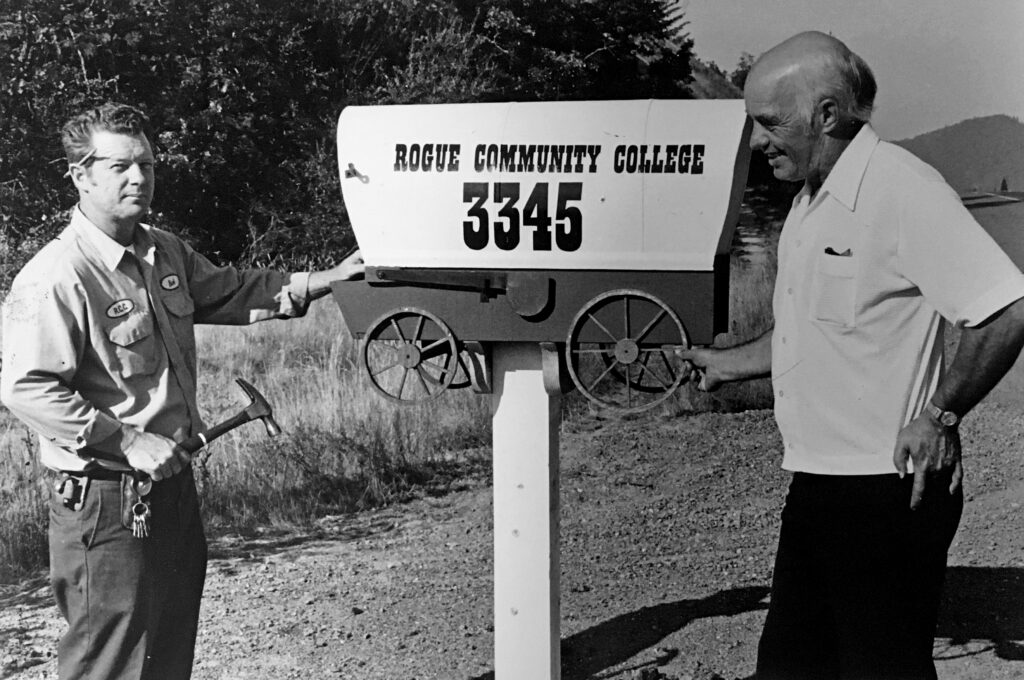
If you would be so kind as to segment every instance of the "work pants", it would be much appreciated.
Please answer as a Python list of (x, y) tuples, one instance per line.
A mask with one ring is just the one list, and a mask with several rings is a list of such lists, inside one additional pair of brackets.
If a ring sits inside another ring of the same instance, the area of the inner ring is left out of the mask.
[(948, 549), (958, 526), (963, 504), (962, 493), (949, 494), (949, 476), (931, 478), (921, 507), (910, 511), (912, 475), (900, 480), (897, 474), (870, 476), (827, 476), (794, 473), (783, 512), (769, 608), (758, 648), (757, 680), (934, 680), (936, 676), (932, 652)]
[(188, 469), (172, 478), (154, 483), (148, 499), (151, 508), (150, 537), (137, 539), (123, 523), (124, 481), (117, 479), (91, 479), (82, 506), (78, 511), (65, 507), (57, 494), (51, 501), (49, 532), (52, 588), (58, 608), (70, 626), (58, 644), (58, 673), (60, 680), (186, 680), (190, 677), (207, 559), (207, 549), (192, 472)]

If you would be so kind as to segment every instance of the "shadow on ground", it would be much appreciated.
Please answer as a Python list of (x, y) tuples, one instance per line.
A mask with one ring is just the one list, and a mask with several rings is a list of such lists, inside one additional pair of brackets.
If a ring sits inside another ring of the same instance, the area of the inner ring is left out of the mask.
[(993, 651), (1001, 660), (1024, 661), (1024, 568), (973, 567), (955, 566), (947, 570), (937, 634), (937, 638), (950, 640), (948, 649), (936, 652), (938, 657), (947, 659)]
[[(621, 664), (639, 653), (654, 646), (669, 635), (683, 628), (692, 621), (703, 618), (735, 615), (767, 608), (767, 604), (763, 601), (770, 591), (766, 586), (753, 586), (722, 591), (702, 599), (689, 599), (647, 607), (615, 617), (563, 640), (561, 650), (563, 680), (586, 680), (606, 669)], [(494, 671), (476, 677), (474, 680), (494, 680)]]

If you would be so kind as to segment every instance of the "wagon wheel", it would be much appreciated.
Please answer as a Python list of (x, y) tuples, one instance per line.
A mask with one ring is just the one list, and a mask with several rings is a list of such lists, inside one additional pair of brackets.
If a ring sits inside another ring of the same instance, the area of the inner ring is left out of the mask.
[(372, 384), (384, 397), (405, 402), (421, 402), (436, 398), (450, 387), (459, 369), (459, 346), (453, 334), (442, 320), (427, 311), (414, 308), (403, 308), (390, 311), (371, 324), (365, 335), (361, 350), (362, 361)]
[(625, 289), (606, 292), (594, 298), (581, 308), (572, 322), (566, 344), (567, 364), (571, 378), (582, 394), (599, 405), (624, 413), (636, 413), (650, 408), (665, 400), (678, 388), (687, 374), (675, 352), (689, 347), (688, 337), (679, 318), (670, 307), (658, 298), (640, 290)]

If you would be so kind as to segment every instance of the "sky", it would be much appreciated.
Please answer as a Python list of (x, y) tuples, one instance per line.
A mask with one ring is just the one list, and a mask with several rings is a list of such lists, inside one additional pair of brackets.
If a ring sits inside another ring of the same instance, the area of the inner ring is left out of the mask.
[(727, 73), (734, 70), (743, 51), (757, 55), (794, 34), (806, 30), (821, 30), (843, 41), (869, 64), (875, 75), (879, 89), (872, 123), (883, 139), (900, 140), (971, 118), (1002, 113), (1024, 120), (1024, 0), (676, 0), (684, 12), (697, 57), (714, 62)]

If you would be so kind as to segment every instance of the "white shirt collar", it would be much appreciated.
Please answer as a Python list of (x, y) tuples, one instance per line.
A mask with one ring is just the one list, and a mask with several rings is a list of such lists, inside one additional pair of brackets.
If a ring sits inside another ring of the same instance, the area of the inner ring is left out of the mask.
[(827, 192), (852, 212), (855, 208), (862, 180), (872, 154), (880, 139), (869, 123), (865, 123), (842, 153), (823, 184), (819, 193)]
[(98, 254), (103, 264), (111, 271), (116, 269), (126, 252), (148, 261), (152, 264), (152, 256), (153, 242), (146, 226), (140, 224), (135, 233), (132, 244), (128, 246), (123, 246), (109, 236), (87, 218), (77, 205), (72, 214), (70, 224), (82, 238), (90, 244)]

